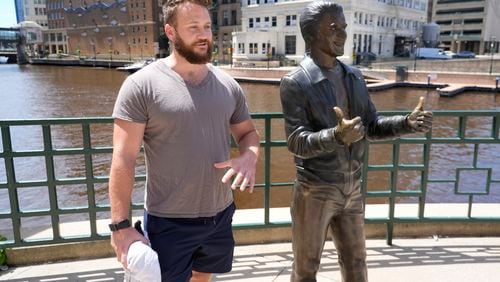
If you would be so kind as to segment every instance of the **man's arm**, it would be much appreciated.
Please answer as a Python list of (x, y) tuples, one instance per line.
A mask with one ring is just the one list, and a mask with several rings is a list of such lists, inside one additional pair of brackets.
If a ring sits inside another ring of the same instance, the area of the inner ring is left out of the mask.
[[(131, 122), (119, 119), (115, 119), (113, 135), (113, 150), (109, 184), (109, 196), (111, 208), (111, 223), (117, 223), (129, 217), (129, 213), (132, 191), (134, 183), (135, 167), (136, 158), (140, 149), (144, 133), (145, 124)], [(132, 242), (141, 240), (147, 243), (147, 240), (132, 227), (127, 228), (112, 232), (111, 237), (111, 243), (114, 249), (118, 259), (126, 269), (127, 265), (126, 259), (128, 248)]]
[(256, 164), (259, 152), (259, 145), (260, 137), (251, 120), (249, 119), (240, 123), (231, 125), (231, 132), (238, 145), (239, 151), (240, 153), (238, 157), (219, 163), (213, 164), (217, 168), (224, 168), (229, 167), (229, 169), (223, 177), (222, 182), (226, 183), (233, 176), (235, 176), (231, 186), (233, 190), (240, 186), (240, 190), (243, 192), (248, 185), (249, 192), (252, 192), (255, 182)]

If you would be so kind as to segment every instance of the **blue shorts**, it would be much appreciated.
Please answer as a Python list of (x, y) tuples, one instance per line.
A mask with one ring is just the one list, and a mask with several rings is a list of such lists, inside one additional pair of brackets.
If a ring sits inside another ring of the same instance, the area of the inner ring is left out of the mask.
[(225, 273), (230, 271), (232, 267), (233, 254), (234, 248), (234, 240), (232, 230), (232, 219), (235, 209), (235, 204), (233, 203), (228, 207), (213, 217), (193, 218), (164, 218), (151, 215), (145, 212), (145, 228), (152, 247), (158, 254), (162, 277), (162, 281), (177, 282), (182, 282), (189, 281), (192, 274), (192, 270), (199, 272), (210, 273)]

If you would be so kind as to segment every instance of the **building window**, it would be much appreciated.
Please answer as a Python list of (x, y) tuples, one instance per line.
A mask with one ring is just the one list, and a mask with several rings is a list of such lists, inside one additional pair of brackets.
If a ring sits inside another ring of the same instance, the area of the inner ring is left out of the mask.
[(277, 18), (278, 17), (274, 16), (271, 18), (272, 22), (272, 26), (275, 27), (277, 26)]
[(259, 17), (258, 16), (255, 20), (255, 26), (256, 28), (260, 28), (260, 24), (261, 18)]
[(225, 10), (224, 12), (223, 10), (223, 24), (221, 25), (225, 26), (229, 25), (229, 11)]
[(238, 53), (240, 54), (244, 54), (245, 52), (245, 44), (243, 43), (238, 43)]
[(249, 18), (249, 28), (253, 28), (254, 26), (254, 19), (253, 18)]
[(236, 23), (237, 17), (237, 12), (236, 10), (232, 10), (231, 13), (231, 25), (237, 25), (237, 21)]
[(218, 16), (217, 12), (213, 12), (212, 15), (212, 24), (216, 26), (218, 23)]
[(292, 55), (296, 54), (296, 36), (285, 36), (285, 54), (288, 55)]
[(262, 43), (262, 50), (261, 48), (262, 54), (267, 54), (267, 50), (266, 43)]
[(296, 26), (296, 24), (297, 16), (295, 15), (287, 15), (286, 18), (286, 26)]
[(249, 54), (257, 54), (258, 50), (258, 44), (256, 43), (249, 43)]

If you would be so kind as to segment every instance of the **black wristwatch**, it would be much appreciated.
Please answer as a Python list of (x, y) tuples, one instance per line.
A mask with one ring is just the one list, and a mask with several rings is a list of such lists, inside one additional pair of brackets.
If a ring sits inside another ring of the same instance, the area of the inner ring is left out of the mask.
[(109, 227), (110, 231), (117, 231), (121, 229), (125, 229), (126, 228), (131, 227), (131, 224), (129, 220), (127, 219), (124, 220), (118, 223), (114, 224), (109, 224)]

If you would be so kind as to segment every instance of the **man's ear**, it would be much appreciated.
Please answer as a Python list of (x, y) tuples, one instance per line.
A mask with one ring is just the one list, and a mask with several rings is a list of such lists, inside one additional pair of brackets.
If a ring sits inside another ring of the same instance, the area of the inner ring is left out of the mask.
[(165, 24), (164, 28), (166, 36), (168, 37), (169, 41), (173, 41), (173, 40), (175, 37), (174, 27), (173, 26), (169, 24)]

